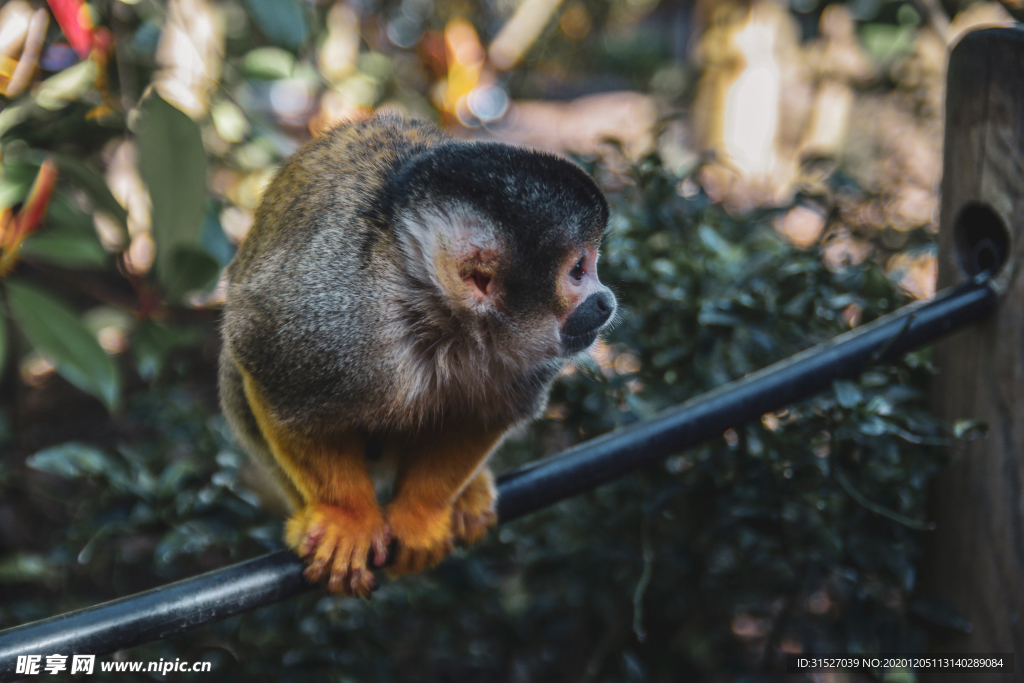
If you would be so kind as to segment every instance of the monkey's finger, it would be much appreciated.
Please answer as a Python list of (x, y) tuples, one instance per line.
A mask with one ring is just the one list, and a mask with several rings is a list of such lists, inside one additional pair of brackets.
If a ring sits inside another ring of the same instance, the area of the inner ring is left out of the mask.
[(312, 553), (323, 534), (325, 527), (322, 523), (318, 524), (310, 524), (309, 514), (304, 511), (295, 515), (288, 520), (285, 531), (285, 539), (287, 544), (296, 550), (300, 557), (306, 558)]
[(304, 556), (308, 558), (322, 552), (324, 547), (327, 546), (328, 550), (333, 548), (335, 531), (334, 527), (325, 519), (316, 515), (310, 515), (313, 521), (307, 524), (306, 535), (302, 544), (307, 550)]
[(327, 590), (332, 593), (350, 596), (355, 594), (353, 591), (351, 579), (354, 573), (358, 573), (359, 569), (354, 569), (350, 566), (335, 566), (329, 575), (326, 585)]
[(350, 595), (367, 598), (378, 587), (374, 576), (372, 572), (364, 568), (352, 570), (348, 583)]
[(315, 565), (311, 563), (308, 563), (303, 573), (306, 580), (311, 583), (318, 583), (322, 577), (324, 568), (322, 565)]
[(339, 540), (336, 530), (332, 527), (328, 527), (324, 532), (310, 559), (309, 557), (306, 572), (306, 577), (315, 582), (321, 579), (325, 570), (330, 564)]
[(379, 534), (375, 536), (372, 542), (373, 562), (374, 566), (379, 567), (383, 565), (387, 560), (388, 551), (388, 547), (392, 539), (392, 532), (389, 525), (385, 525), (383, 531)]
[(333, 571), (329, 574), (325, 589), (332, 594), (351, 595), (348, 584), (346, 572), (341, 572)]
[(352, 568), (352, 562), (354, 555), (354, 548), (352, 543), (344, 539), (339, 539), (339, 544), (335, 550), (332, 566), (328, 576), (327, 588), (329, 592), (348, 594), (348, 578)]

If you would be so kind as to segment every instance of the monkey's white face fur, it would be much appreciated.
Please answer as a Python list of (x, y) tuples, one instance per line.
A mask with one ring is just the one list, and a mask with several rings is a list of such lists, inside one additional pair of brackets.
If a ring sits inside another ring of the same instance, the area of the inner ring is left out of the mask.
[(427, 209), (417, 215), (402, 215), (400, 239), (406, 254), (410, 276), (423, 283), (428, 283), (444, 294), (452, 307), (459, 310), (481, 314), (497, 306), (499, 299), (499, 283), (495, 281), (502, 247), (492, 226), (465, 206), (455, 205), (445, 211), (435, 208)]
[(587, 298), (608, 291), (597, 278), (597, 246), (566, 246), (563, 253), (553, 255), (547, 306), (536, 306), (527, 311), (515, 307), (515, 280), (507, 277), (506, 247), (494, 226), (468, 206), (455, 204), (439, 208), (435, 206), (405, 213), (397, 220), (399, 237), (406, 260), (409, 286), (403, 289), (418, 293), (404, 303), (408, 311), (402, 365), (409, 379), (405, 401), (435, 400), (439, 389), (455, 392), (471, 403), (507, 402), (511, 385), (536, 372), (538, 383), (556, 373), (572, 356), (588, 352), (596, 339), (596, 331), (588, 344), (568, 354), (563, 333), (565, 323)]

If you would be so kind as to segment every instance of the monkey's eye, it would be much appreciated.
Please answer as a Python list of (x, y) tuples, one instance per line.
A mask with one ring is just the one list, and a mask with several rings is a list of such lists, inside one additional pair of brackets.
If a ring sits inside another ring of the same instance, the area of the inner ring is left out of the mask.
[(583, 266), (583, 258), (581, 258), (575, 265), (569, 274), (571, 278), (577, 281), (581, 281), (585, 272)]

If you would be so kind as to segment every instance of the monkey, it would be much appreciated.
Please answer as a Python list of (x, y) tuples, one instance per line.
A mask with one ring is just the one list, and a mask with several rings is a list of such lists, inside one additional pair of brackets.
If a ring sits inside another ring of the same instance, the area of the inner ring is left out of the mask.
[[(556, 155), (498, 143), (455, 139), (428, 123), (380, 113), (366, 121), (346, 123), (305, 144), (283, 164), (265, 190), (252, 227), (228, 267), (219, 374), (221, 407), (241, 445), (275, 480), (292, 509), (284, 530), (285, 543), (305, 560), (305, 577), (340, 595), (367, 597), (377, 586), (373, 570), (383, 565), (390, 576), (414, 573), (436, 565), (456, 546), (479, 542), (496, 522), (496, 482), (485, 461), (510, 430), (543, 412), (553, 380), (575, 358), (587, 353), (616, 316), (617, 300), (597, 276), (598, 251), (608, 225), (609, 205), (597, 185), (577, 164)], [(390, 470), (390, 490), (376, 486), (373, 474)]]

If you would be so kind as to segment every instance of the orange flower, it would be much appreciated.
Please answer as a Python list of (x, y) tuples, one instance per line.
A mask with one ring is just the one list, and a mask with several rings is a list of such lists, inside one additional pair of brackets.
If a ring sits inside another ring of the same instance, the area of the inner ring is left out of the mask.
[(15, 214), (9, 207), (0, 212), (0, 277), (6, 276), (17, 262), (19, 248), (23, 240), (38, 229), (41, 225), (57, 182), (58, 172), (56, 164), (48, 158), (42, 164), (32, 187), (20, 210)]

